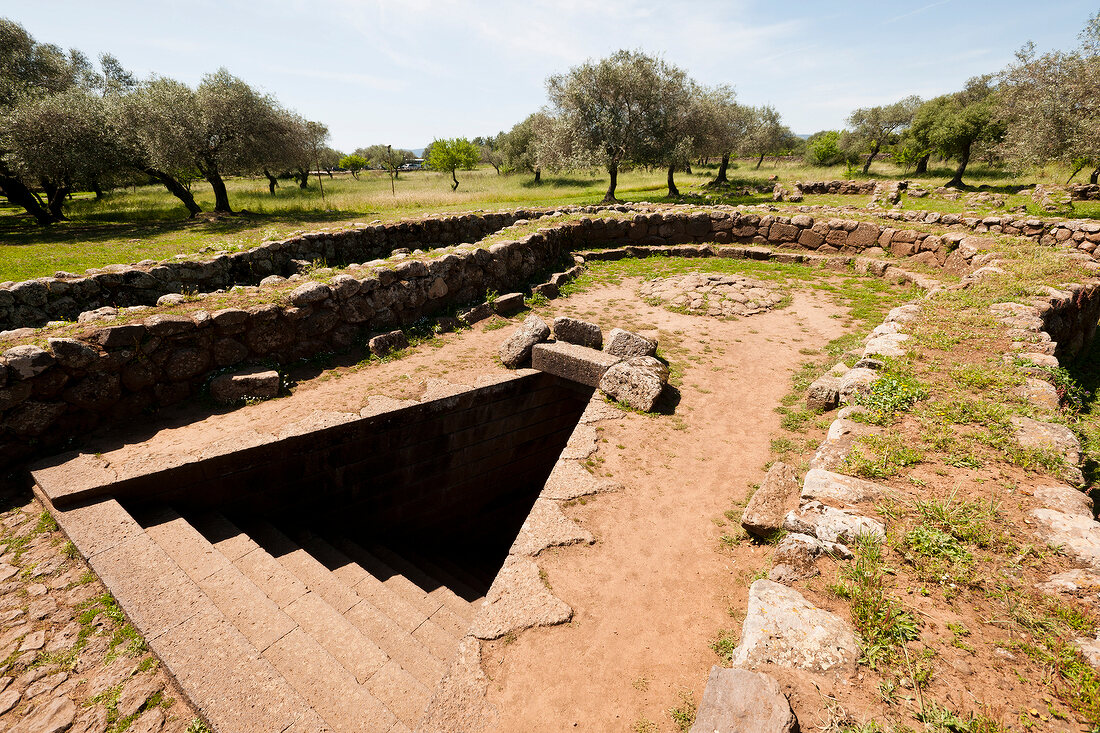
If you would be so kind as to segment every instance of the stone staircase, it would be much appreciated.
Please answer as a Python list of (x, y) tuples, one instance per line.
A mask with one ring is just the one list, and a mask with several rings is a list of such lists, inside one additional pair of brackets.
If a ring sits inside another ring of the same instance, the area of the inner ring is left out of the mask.
[(235, 518), (214, 512), (182, 513), (167, 505), (143, 506), (131, 513), (114, 499), (54, 514), (126, 610), (143, 609), (130, 618), (215, 731), (313, 732), (397, 732), (414, 730), (482, 600), (475, 587), (484, 583), (450, 562), (402, 555), (382, 546), (365, 546), (335, 532), (326, 536), (306, 529), (280, 527), (260, 517)]

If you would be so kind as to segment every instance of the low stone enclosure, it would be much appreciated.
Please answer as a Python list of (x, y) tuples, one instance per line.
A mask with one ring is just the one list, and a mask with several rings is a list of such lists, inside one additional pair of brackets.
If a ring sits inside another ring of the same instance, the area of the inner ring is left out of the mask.
[[(140, 320), (127, 318), (118, 325), (85, 324), (38, 343), (11, 347), (0, 357), (0, 466), (9, 466), (33, 453), (59, 445), (98, 426), (116, 424), (149, 409), (174, 404), (200, 393), (214, 371), (260, 362), (285, 364), (327, 351), (347, 349), (371, 336), (450, 312), (490, 291), (509, 292), (570, 263), (569, 253), (587, 247), (629, 246), (593, 253), (595, 258), (659, 255), (743, 257), (768, 256), (752, 249), (720, 245), (734, 241), (811, 251), (803, 261), (823, 262), (826, 256), (888, 253), (932, 267), (944, 266), (958, 272), (993, 261), (997, 255), (979, 250), (987, 243), (962, 232), (933, 233), (885, 226), (873, 222), (713, 210), (687, 213), (644, 213), (630, 218), (585, 218), (484, 248), (467, 243), (436, 259), (408, 259), (383, 263), (359, 278), (341, 272), (326, 282), (283, 283), (265, 305), (189, 311), (169, 308)], [(1088, 223), (1074, 231), (1063, 227), (1050, 243), (1077, 243), (1087, 251), (1100, 236), (1100, 224)], [(531, 290), (549, 298), (579, 271), (575, 267), (563, 270)], [(964, 226), (1006, 231), (1012, 227), (1003, 223), (959, 222)], [(32, 332), (19, 332), (8, 339), (40, 339)], [(886, 269), (888, 262), (862, 265)], [(717, 243), (692, 247), (681, 242)]]
[[(360, 262), (374, 267), (383, 281), (387, 270), (406, 275), (393, 266), (401, 261), (382, 261), (397, 250), (434, 249), (472, 243), (511, 226), (559, 214), (634, 213), (641, 219), (605, 224), (598, 218), (584, 231), (572, 233), (577, 245), (583, 240), (599, 246), (609, 243), (677, 244), (690, 242), (799, 244), (812, 250), (824, 246), (853, 252), (871, 246), (871, 229), (866, 227), (849, 237), (857, 223), (837, 218), (759, 214), (742, 211), (744, 207), (717, 207), (722, 214), (708, 224), (696, 214), (689, 224), (674, 206), (665, 214), (646, 204), (633, 205), (568, 207), (550, 210), (521, 210), (417, 220), (331, 232), (308, 233), (287, 240), (268, 242), (246, 251), (217, 253), (209, 259), (152, 261), (90, 270), (84, 277), (68, 273), (16, 283), (0, 283), (0, 331), (42, 327), (48, 323), (88, 316), (95, 320), (99, 310), (155, 305), (163, 298), (181, 300), (184, 294), (198, 294), (288, 278), (319, 265), (342, 268)], [(1071, 243), (1090, 253), (1100, 241), (1100, 223), (1086, 220), (1050, 220), (1008, 215), (975, 218), (962, 215), (908, 210), (883, 212), (882, 217), (906, 222), (966, 227), (978, 233), (989, 232), (1026, 236), (1047, 245)], [(873, 238), (883, 247), (916, 242), (904, 232), (889, 233), (881, 225)], [(857, 182), (836, 181), (810, 184), (831, 192), (836, 187), (865, 185)], [(662, 216), (670, 217), (665, 232), (661, 233)], [(462, 292), (462, 299), (472, 300), (470, 292)], [(800, 207), (810, 213), (822, 207)], [(850, 213), (836, 210), (837, 217)]]
[[(536, 323), (529, 353), (536, 371), (414, 405), (382, 400), (355, 420), (255, 444), (229, 445), (150, 473), (102, 465), (93, 454), (65, 452), (34, 467), (35, 491), (208, 722), (221, 731), (377, 730), (474, 731), (492, 727), (478, 645), (533, 626), (563, 623), (573, 612), (542, 583), (535, 555), (548, 546), (593, 542), (593, 536), (561, 514), (560, 502), (620, 488), (565, 459), (591, 452), (591, 423), (612, 418), (602, 400), (589, 400), (603, 376), (565, 379), (558, 366), (578, 348), (602, 353), (579, 325), (555, 347)], [(859, 272), (917, 286), (930, 299), (944, 288), (967, 288), (1000, 269), (995, 241), (963, 233), (913, 231), (864, 222), (715, 211), (637, 213), (630, 219), (581, 219), (483, 249), (471, 245), (434, 260), (389, 263), (368, 277), (287, 284), (287, 301), (255, 307), (150, 316), (4, 352), (4, 465), (13, 468), (96, 427), (119, 424), (149, 407), (173, 404), (198, 394), (214, 372), (262, 361), (285, 363), (324, 351), (349, 347), (373, 334), (456, 311), (492, 290), (507, 292), (524, 288), (551, 298), (589, 262), (660, 256), (744, 258)], [(815, 672), (854, 665), (859, 646), (851, 628), (785, 585), (821, 552), (843, 555), (857, 533), (877, 530), (866, 505), (884, 489), (832, 472), (860, 430), (848, 411), (839, 414), (801, 487), (777, 467), (766, 481), (757, 504), (746, 509), (746, 527), (789, 531), (771, 578), (754, 582), (734, 670), (714, 670), (696, 721), (699, 733), (742, 719), (767, 730), (795, 731), (797, 723), (774, 679), (751, 670), (766, 663)], [(1047, 367), (1080, 350), (1093, 336), (1100, 313), (1100, 279), (993, 310), (1015, 339), (1013, 357)], [(882, 358), (903, 354), (906, 331), (924, 300), (894, 310), (866, 340), (861, 361), (816, 387), (831, 405), (850, 401), (875, 380)], [(1036, 518), (1051, 536), (1095, 564), (1100, 526), (1058, 494)], [(1018, 424), (1020, 438), (1075, 451), (1047, 423)], [(961, 275), (961, 281), (947, 286), (927, 271)], [(1036, 388), (1036, 400), (1049, 406), (1051, 389)], [(1066, 252), (1098, 271), (1090, 254)], [(806, 618), (817, 630), (806, 638)]]

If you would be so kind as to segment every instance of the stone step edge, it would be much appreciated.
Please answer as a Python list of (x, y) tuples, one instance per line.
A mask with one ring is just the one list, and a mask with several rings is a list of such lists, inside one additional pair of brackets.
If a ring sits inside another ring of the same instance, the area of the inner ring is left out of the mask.
[[(37, 484), (32, 491), (120, 605), (127, 618), (207, 725), (219, 733), (282, 733), (293, 730), (329, 730), (325, 723), (305, 699), (220, 612), (213, 602), (153, 540), (117, 501), (109, 497), (91, 504), (58, 510)], [(142, 567), (136, 572), (117, 572), (134, 557), (141, 557)], [(195, 644), (198, 639), (214, 640), (218, 643)], [(232, 698), (224, 693), (232, 688)], [(207, 653), (216, 646), (218, 653)]]
[[(191, 536), (181, 558), (178, 542), (175, 549), (165, 545), (163, 532), (147, 524), (145, 531), (173, 558), (180, 557), (177, 563), (205, 592), (213, 576), (228, 572), (251, 593), (244, 601), (249, 608), (243, 618), (245, 624), (259, 617), (279, 621), (278, 631), (266, 639), (257, 639), (254, 632), (241, 625), (242, 618), (234, 616), (233, 605), (240, 605), (241, 599), (237, 597), (227, 600), (222, 594), (207, 592), (216, 605), (275, 667), (325, 719), (333, 703), (314, 685), (299, 687), (296, 682), (297, 669), (285, 667), (285, 655), (275, 650), (293, 642), (286, 637), (299, 632), (305, 635), (293, 643), (306, 649), (332, 676), (334, 688), (339, 677), (349, 697), (357, 699), (362, 715), (391, 716), (397, 720), (403, 717), (387, 703), (387, 697), (376, 693), (376, 676), (391, 659), (369, 638), (318, 595), (313, 593), (308, 602), (326, 620), (323, 626), (303, 620), (301, 613), (279, 604), (216, 547), (175, 508), (163, 504), (153, 506), (147, 518), (159, 525), (164, 520), (181, 520)], [(212, 570), (208, 560), (201, 571), (188, 561), (187, 554), (195, 551), (215, 557), (219, 570)], [(193, 576), (192, 571), (202, 574), (206, 570), (205, 578)], [(263, 606), (265, 601), (270, 604), (266, 612)], [(361, 653), (361, 657), (352, 656), (353, 651)]]

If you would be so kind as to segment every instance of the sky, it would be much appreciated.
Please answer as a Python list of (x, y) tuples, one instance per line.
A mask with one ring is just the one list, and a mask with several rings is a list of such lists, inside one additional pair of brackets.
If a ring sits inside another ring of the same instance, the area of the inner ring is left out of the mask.
[(623, 48), (642, 50), (683, 68), (701, 84), (732, 84), (742, 104), (773, 104), (796, 134), (841, 128), (851, 109), (891, 102), (912, 94), (927, 98), (960, 89), (969, 77), (1002, 69), (1022, 45), (1032, 40), (1040, 51), (1072, 48), (1088, 17), (1100, 11), (1099, 0), (950, 0), (895, 2), (777, 2), (765, 0), (486, 0), (475, 2), (456, 0), (191, 0), (187, 2), (99, 0), (40, 0), (34, 3), (0, 0), (0, 15), (21, 23), (37, 40), (83, 51), (92, 58), (109, 51), (141, 79), (156, 73), (194, 84), (221, 66), (305, 116), (329, 125), (332, 146), (346, 152), (375, 143), (419, 149), (435, 138), (488, 135), (507, 129), (546, 104), (545, 78)]

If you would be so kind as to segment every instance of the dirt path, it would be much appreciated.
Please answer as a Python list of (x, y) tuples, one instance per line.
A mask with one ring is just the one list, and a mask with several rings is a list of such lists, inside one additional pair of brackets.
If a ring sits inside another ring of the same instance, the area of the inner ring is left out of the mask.
[(744, 611), (750, 577), (764, 566), (770, 548), (739, 544), (732, 551), (721, 548), (723, 513), (745, 497), (751, 484), (760, 481), (769, 456), (769, 440), (782, 419), (773, 409), (789, 388), (791, 372), (805, 359), (798, 350), (818, 347), (845, 332), (832, 301), (812, 290), (795, 291), (789, 308), (731, 321), (677, 314), (641, 302), (627, 280), (621, 287), (597, 289), (562, 301), (559, 308), (599, 321), (606, 328), (625, 323), (659, 330), (666, 356), (682, 370), (681, 399), (672, 416), (632, 415), (606, 423), (597, 455), (598, 469), (626, 487), (624, 491), (574, 505), (565, 511), (598, 538), (595, 546), (550, 550), (537, 559), (556, 595), (575, 608), (575, 618), (569, 625), (525, 631), (513, 642), (495, 642), (482, 665), (492, 680), (488, 697), (501, 710), (501, 731), (615, 730), (675, 730), (667, 710), (691, 692), (698, 703), (708, 670), (717, 658), (707, 646), (720, 630), (740, 625), (731, 615)]
[[(556, 594), (576, 609), (573, 623), (563, 627), (533, 630), (488, 646), (484, 667), (493, 681), (488, 695), (501, 711), (501, 731), (610, 730), (675, 730), (667, 711), (689, 693), (697, 703), (709, 668), (718, 659), (708, 646), (720, 630), (738, 626), (752, 576), (764, 567), (770, 548), (740, 544), (724, 549), (719, 536), (734, 529), (723, 516), (762, 478), (771, 439), (782, 417), (773, 410), (789, 388), (791, 372), (806, 358), (799, 350), (816, 349), (845, 332), (844, 312), (829, 295), (809, 287), (792, 289), (790, 306), (733, 321), (676, 313), (644, 303), (635, 293), (639, 281), (628, 279), (555, 301), (537, 311), (548, 321), (558, 314), (598, 321), (606, 331), (617, 325), (658, 337), (681, 395), (671, 415), (631, 415), (604, 424), (596, 469), (626, 486), (626, 491), (571, 506), (566, 511), (598, 538), (595, 546), (551, 550), (537, 558)], [(114, 469), (120, 477), (179, 460), (179, 455), (201, 455), (223, 445), (244, 446), (251, 436), (277, 435), (295, 423), (322, 425), (336, 413), (358, 413), (372, 395), (419, 399), (441, 381), (474, 386), (480, 378), (506, 372), (496, 359), (497, 348), (513, 327), (497, 319), (416, 347), (399, 360), (301, 372), (302, 381), (291, 396), (220, 413), (198, 404), (163, 412), (154, 423), (100, 437), (81, 448)]]

